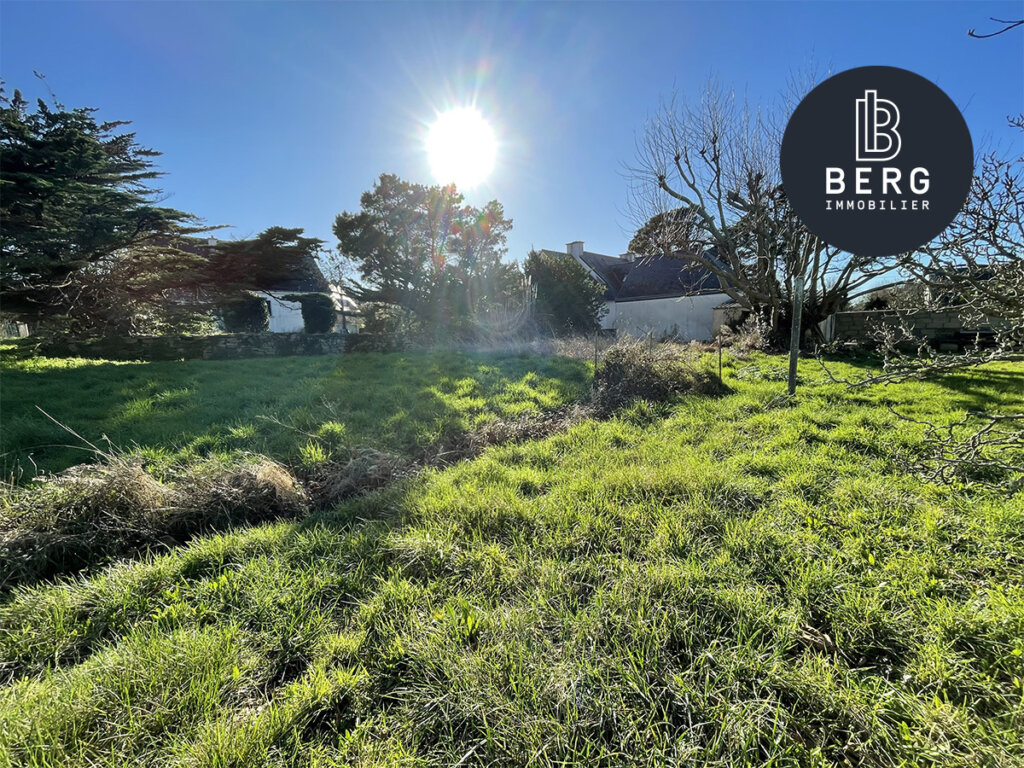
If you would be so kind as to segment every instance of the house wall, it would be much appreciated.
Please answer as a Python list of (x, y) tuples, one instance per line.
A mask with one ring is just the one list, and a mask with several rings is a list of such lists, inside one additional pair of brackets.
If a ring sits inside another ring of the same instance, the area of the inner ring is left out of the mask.
[(716, 293), (694, 296), (616, 302), (614, 326), (618, 334), (668, 336), (675, 336), (682, 340), (711, 340), (713, 333), (713, 308), (728, 299), (724, 293)]
[(278, 333), (288, 333), (301, 332), (305, 329), (301, 313), (301, 306), (299, 302), (289, 301), (283, 301), (279, 296), (285, 294), (276, 294), (269, 292), (264, 292), (259, 295), (269, 301), (270, 305), (269, 332)]
[(29, 336), (30, 330), (27, 324), (19, 322), (12, 322), (0, 324), (0, 337), (5, 338), (24, 338)]
[(601, 318), (600, 324), (601, 330), (610, 330), (615, 329), (616, 325), (617, 310), (615, 301), (606, 301), (604, 306), (606, 311)]
[(741, 323), (745, 318), (749, 311), (742, 307), (729, 305), (730, 306), (716, 306), (713, 311), (713, 335), (717, 336), (723, 327)]

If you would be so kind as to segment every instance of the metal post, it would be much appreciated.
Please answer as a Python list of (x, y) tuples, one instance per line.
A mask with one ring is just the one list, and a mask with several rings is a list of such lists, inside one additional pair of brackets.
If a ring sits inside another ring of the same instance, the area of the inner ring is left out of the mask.
[(720, 387), (724, 386), (722, 378), (722, 349), (721, 332), (718, 333), (717, 340), (718, 373)]
[(797, 368), (799, 353), (801, 330), (801, 321), (804, 287), (804, 279), (802, 275), (794, 277), (792, 314), (792, 323), (788, 383), (788, 393), (790, 397), (795, 396), (797, 376)]

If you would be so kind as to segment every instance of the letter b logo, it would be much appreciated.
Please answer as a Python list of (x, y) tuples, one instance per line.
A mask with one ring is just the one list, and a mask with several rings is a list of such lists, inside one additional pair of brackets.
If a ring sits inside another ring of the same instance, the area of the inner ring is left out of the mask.
[(876, 90), (864, 90), (864, 98), (856, 100), (857, 111), (856, 128), (856, 158), (857, 162), (868, 161), (890, 161), (899, 154), (901, 147), (901, 137), (896, 128), (900, 120), (900, 113), (894, 102), (884, 99), (878, 99)]
[(780, 169), (786, 197), (803, 224), (823, 242), (859, 257), (885, 257), (914, 251), (944, 230), (961, 210), (971, 185), (974, 152), (969, 130), (955, 103), (938, 86), (920, 75), (892, 66), (865, 66), (837, 73), (812, 89), (796, 107), (786, 127), (780, 149)]

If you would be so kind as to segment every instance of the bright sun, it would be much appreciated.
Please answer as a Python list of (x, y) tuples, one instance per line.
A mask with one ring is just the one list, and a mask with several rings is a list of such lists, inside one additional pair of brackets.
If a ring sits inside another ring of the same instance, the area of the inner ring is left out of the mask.
[(454, 183), (458, 189), (469, 189), (484, 181), (493, 169), (496, 152), (496, 143), (493, 131), (479, 111), (471, 107), (454, 108), (441, 114), (430, 128), (426, 143), (431, 169), (436, 181), (442, 184)]

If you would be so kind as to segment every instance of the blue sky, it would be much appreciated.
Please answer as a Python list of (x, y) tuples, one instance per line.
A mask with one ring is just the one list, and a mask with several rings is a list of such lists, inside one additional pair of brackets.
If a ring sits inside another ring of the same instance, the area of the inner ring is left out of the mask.
[(489, 181), (468, 195), (475, 204), (497, 197), (514, 223), (508, 257), (521, 260), (532, 246), (561, 249), (568, 240), (584, 239), (588, 250), (620, 254), (631, 236), (623, 166), (632, 159), (636, 134), (664, 96), (698, 90), (710, 74), (754, 100), (777, 96), (791, 74), (812, 67), (821, 73), (878, 64), (904, 67), (935, 81), (961, 107), (977, 144), (1020, 149), (1020, 137), (1006, 127), (1006, 115), (1024, 111), (1024, 34), (1019, 29), (988, 41), (968, 39), (967, 28), (992, 29), (988, 17), (1021, 17), (1022, 2), (766, 2), (418, 4), (223, 2), (5, 2), (0, 3), (0, 71), (8, 89), (19, 88), (30, 98), (47, 94), (31, 72), (40, 71), (64, 105), (98, 107), (100, 118), (129, 120), (141, 143), (158, 150), (168, 204), (231, 227), (218, 237), (247, 237), (271, 225), (298, 226), (334, 245), (331, 224), (341, 210), (358, 210), (360, 194), (384, 171), (418, 182), (433, 183), (423, 145), (426, 128), (440, 109), (474, 102), (493, 125), (500, 142), (497, 165)]

